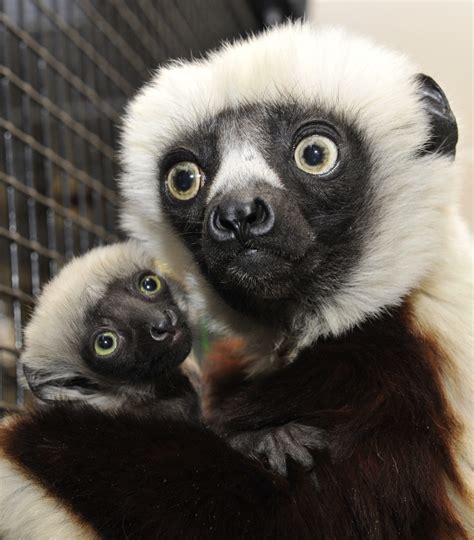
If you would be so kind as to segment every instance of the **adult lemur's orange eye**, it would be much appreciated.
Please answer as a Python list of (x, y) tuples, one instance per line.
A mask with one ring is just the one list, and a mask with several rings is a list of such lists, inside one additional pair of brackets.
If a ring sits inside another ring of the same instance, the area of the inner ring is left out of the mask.
[(157, 293), (161, 288), (161, 284), (160, 279), (155, 274), (150, 274), (143, 277), (140, 281), (140, 290), (143, 294), (147, 296), (151, 296)]

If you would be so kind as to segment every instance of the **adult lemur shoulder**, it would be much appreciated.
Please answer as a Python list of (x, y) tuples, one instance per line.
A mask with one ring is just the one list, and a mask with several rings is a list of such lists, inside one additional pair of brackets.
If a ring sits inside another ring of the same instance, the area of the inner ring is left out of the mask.
[(244, 373), (226, 374), (213, 391), (210, 415), (217, 429), (244, 447), (254, 444), (260, 432), (287, 435), (284, 427), (300, 424), (327, 428), (331, 436), (332, 466), (315, 465), (321, 492), (316, 504), (328, 511), (320, 525), (323, 537), (452, 537), (473, 531), (474, 436), (471, 243), (458, 211), (459, 172), (455, 163), (458, 126), (441, 87), (403, 56), (337, 30), (318, 30), (307, 24), (290, 24), (224, 47), (200, 61), (176, 63), (160, 70), (130, 104), (125, 118), (122, 151), (123, 173), (120, 184), (124, 202), (122, 221), (125, 229), (186, 274), (196, 301), (221, 326), (243, 336), (249, 345)]

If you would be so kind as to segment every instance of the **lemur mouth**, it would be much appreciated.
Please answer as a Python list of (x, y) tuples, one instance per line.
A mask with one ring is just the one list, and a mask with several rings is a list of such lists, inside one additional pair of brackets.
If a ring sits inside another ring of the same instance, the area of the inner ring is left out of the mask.
[(289, 262), (297, 262), (302, 259), (305, 255), (305, 253), (299, 254), (293, 254), (286, 251), (280, 249), (258, 246), (255, 245), (250, 242), (248, 242), (241, 250), (237, 252), (237, 257), (255, 257), (259, 255), (269, 255), (278, 258), (283, 259)]

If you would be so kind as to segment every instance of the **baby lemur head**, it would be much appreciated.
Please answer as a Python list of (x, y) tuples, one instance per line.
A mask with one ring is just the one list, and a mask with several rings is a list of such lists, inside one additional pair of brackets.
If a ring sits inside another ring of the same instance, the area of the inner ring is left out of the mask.
[(180, 285), (172, 278), (156, 271), (154, 261), (133, 241), (95, 249), (70, 263), (44, 288), (32, 317), (25, 331), (25, 349), (21, 359), (26, 380), (30, 389), (41, 401), (72, 400), (84, 400), (104, 408), (131, 407), (155, 405), (162, 399), (177, 401), (184, 395), (195, 396), (193, 387), (198, 371), (191, 356), (192, 335), (183, 312), (186, 308), (185, 295)]

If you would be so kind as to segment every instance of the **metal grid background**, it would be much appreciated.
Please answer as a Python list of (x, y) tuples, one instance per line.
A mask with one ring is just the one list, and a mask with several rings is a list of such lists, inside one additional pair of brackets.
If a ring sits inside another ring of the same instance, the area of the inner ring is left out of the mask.
[(22, 346), (22, 329), (42, 285), (70, 258), (95, 246), (115, 239), (115, 209), (117, 201), (114, 184), (117, 168), (116, 155), (117, 127), (124, 104), (139, 86), (150, 77), (151, 70), (170, 57), (190, 57), (216, 45), (220, 40), (258, 29), (265, 22), (289, 14), (289, 4), (281, 1), (206, 0), (0, 0), (0, 260), (0, 401), (22, 403), (24, 396), (16, 384), (17, 357)]

